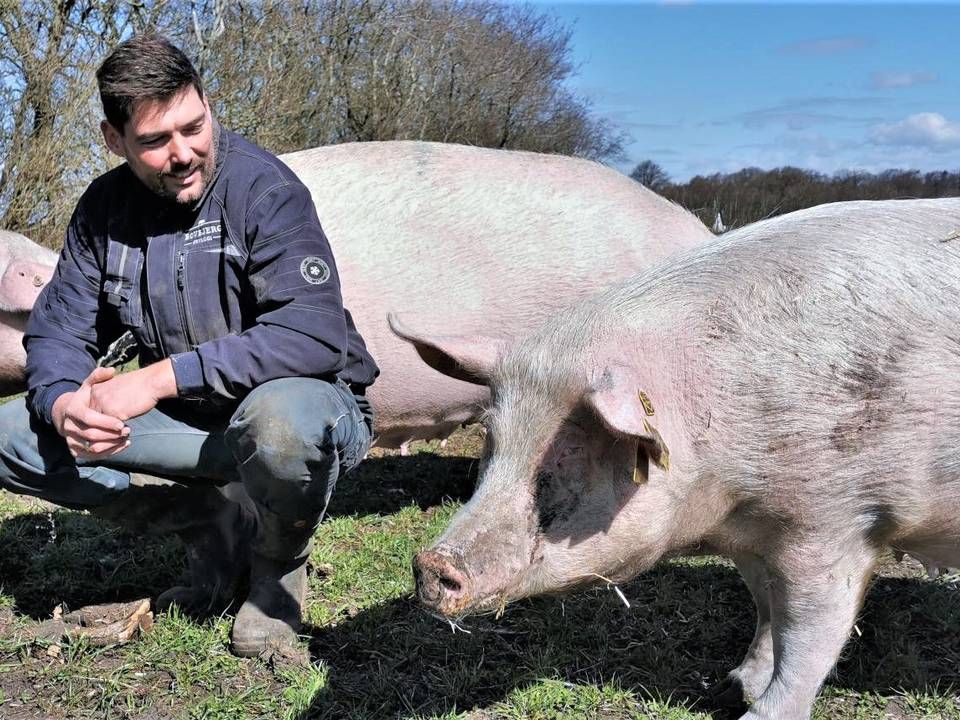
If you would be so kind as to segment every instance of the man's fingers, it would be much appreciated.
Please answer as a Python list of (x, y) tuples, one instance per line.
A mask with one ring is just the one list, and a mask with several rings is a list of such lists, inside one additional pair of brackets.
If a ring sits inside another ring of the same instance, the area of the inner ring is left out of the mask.
[(75, 412), (71, 414), (71, 419), (79, 426), (85, 428), (97, 428), (103, 430), (112, 431), (118, 434), (124, 427), (124, 423), (119, 419), (99, 412), (89, 407), (79, 409)]
[(73, 439), (68, 443), (68, 447), (74, 456), (87, 459), (101, 457), (106, 457), (117, 454), (130, 446), (130, 439), (124, 439), (120, 441), (102, 441), (89, 443)]
[(83, 384), (89, 386), (112, 379), (116, 373), (116, 369), (112, 367), (97, 367), (88, 375)]
[(78, 429), (74, 434), (79, 443), (110, 442), (116, 442), (126, 439), (130, 433), (129, 427), (125, 427), (118, 432), (110, 430), (103, 430), (96, 428), (92, 428)]
[(95, 457), (104, 457), (116, 454), (130, 446), (130, 440), (124, 440), (120, 442), (102, 442), (92, 443), (87, 451), (88, 456)]

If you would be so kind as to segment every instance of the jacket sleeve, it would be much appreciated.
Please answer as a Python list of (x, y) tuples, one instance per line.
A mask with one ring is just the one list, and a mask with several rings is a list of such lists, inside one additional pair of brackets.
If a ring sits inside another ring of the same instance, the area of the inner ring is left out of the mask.
[(172, 355), (179, 396), (217, 397), (229, 400), (239, 399), (256, 386), (272, 379), (297, 376), (332, 377), (345, 366), (347, 351), (347, 329), (336, 266), (307, 188), (298, 182), (284, 180), (262, 194), (246, 212), (246, 240), (249, 251), (247, 274), (254, 305), (254, 323), (243, 332), (202, 343), (193, 351)]
[(77, 207), (68, 227), (64, 245), (52, 279), (41, 292), (28, 320), (23, 340), (27, 356), (26, 368), (29, 408), (39, 417), (51, 423), (51, 410), (56, 399), (65, 392), (76, 390), (94, 368), (99, 352), (98, 312), (101, 273), (92, 246), (91, 234), (81, 207)]

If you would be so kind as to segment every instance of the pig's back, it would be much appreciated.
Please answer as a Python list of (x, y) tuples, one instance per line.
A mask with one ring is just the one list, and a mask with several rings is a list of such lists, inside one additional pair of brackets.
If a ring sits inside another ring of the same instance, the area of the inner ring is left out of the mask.
[[(674, 304), (694, 356), (702, 360), (696, 429), (702, 472), (722, 472), (747, 492), (762, 496), (769, 510), (817, 522), (823, 515), (838, 524), (864, 522), (891, 537), (909, 535), (912, 528), (953, 523), (950, 533), (960, 534), (960, 252), (960, 199), (841, 203), (798, 212), (731, 233), (713, 247), (671, 264), (654, 288), (672, 303), (684, 296), (691, 302)], [(953, 514), (934, 520), (942, 508)]]

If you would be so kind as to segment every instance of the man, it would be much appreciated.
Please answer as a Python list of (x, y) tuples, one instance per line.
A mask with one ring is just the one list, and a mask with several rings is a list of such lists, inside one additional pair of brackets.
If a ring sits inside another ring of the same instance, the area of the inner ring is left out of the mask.
[[(140, 35), (114, 49), (96, 74), (106, 119), (100, 125), (108, 147), (127, 162), (97, 179), (82, 196), (70, 224), (55, 276), (39, 298), (26, 329), (28, 397), (0, 408), (0, 486), (71, 507), (88, 508), (140, 530), (178, 533), (187, 546), (192, 585), (169, 590), (157, 599), (161, 608), (175, 602), (191, 610), (218, 610), (230, 604), (249, 576), (249, 594), (237, 614), (232, 633), (233, 651), (248, 657), (297, 640), (306, 585), (306, 561), (311, 537), (325, 510), (338, 475), (357, 465), (370, 446), (372, 417), (363, 393), (378, 371), (341, 300), (337, 270), (307, 189), (279, 159), (215, 124), (198, 75), (185, 55), (160, 35)], [(133, 332), (139, 351), (141, 369), (119, 375), (95, 362), (124, 330)], [(158, 485), (142, 478), (140, 472), (169, 479)], [(215, 487), (234, 482), (229, 493)]]

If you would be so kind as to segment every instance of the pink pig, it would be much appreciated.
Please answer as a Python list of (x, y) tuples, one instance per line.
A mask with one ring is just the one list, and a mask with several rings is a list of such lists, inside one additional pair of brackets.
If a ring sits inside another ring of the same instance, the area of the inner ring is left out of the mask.
[(24, 371), (25, 355), (22, 345), (22, 336), (29, 313), (41, 290), (52, 276), (57, 258), (55, 253), (38, 245), (21, 234), (0, 230), (0, 394), (7, 395), (24, 389)]
[(495, 339), (433, 337), (393, 324), (436, 368), (491, 386), (487, 441), (477, 490), (432, 548), (416, 557), (417, 590), (423, 604), (450, 617), (499, 608), (518, 598), (605, 580), (626, 581), (672, 553), (713, 551), (735, 560), (759, 611), (756, 634), (741, 665), (730, 673), (728, 690), (756, 700), (741, 720), (805, 720), (855, 621), (875, 566), (888, 548), (936, 566), (960, 567), (960, 198), (934, 200), (838, 203), (805, 210), (742, 228), (569, 308), (511, 347)]

